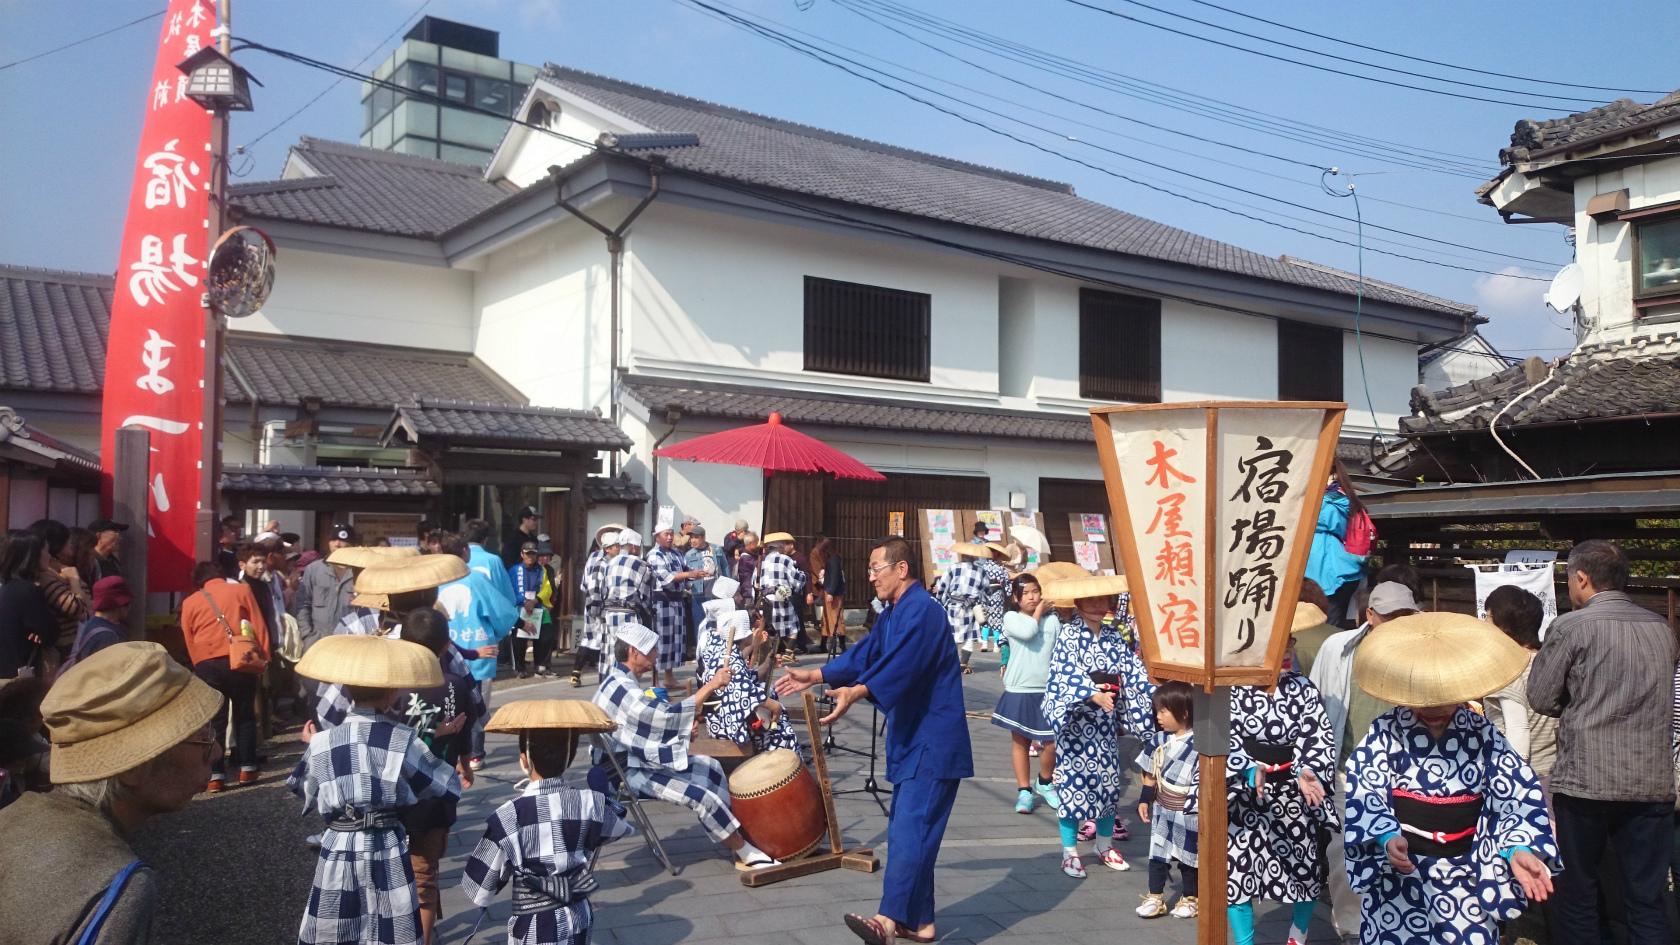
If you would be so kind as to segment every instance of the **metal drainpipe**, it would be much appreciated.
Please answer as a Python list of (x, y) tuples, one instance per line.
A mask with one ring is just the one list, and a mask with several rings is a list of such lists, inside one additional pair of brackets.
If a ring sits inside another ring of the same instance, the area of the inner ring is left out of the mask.
[[(624, 237), (632, 223), (658, 195), (660, 183), (659, 166), (662, 161), (656, 157), (648, 165), (650, 184), (648, 192), (617, 226), (610, 228), (584, 213), (566, 200), (563, 193), (565, 181), (558, 166), (551, 166), (548, 171), (555, 184), (557, 205), (605, 235), (609, 255), (611, 363), (609, 393), (609, 417), (616, 426), (621, 423), (621, 408), (618, 389), (619, 384), (622, 323), (621, 314), (621, 278)], [(615, 477), (620, 471), (619, 453), (615, 451), (611, 458), (611, 472)]]
[(657, 515), (659, 503), (659, 459), (655, 453), (668, 438), (676, 432), (676, 426), (682, 415), (681, 409), (675, 405), (671, 405), (666, 408), (665, 418), (668, 428), (653, 444), (649, 458), (652, 476), (650, 520)]

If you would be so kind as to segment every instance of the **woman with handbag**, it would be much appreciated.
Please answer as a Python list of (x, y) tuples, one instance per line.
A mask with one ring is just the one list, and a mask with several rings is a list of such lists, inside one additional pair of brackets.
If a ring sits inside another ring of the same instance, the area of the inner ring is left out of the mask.
[(260, 678), (271, 657), (268, 626), (262, 610), (248, 584), (228, 578), (215, 563), (202, 562), (194, 567), (192, 582), (201, 591), (187, 596), (182, 605), (180, 621), (184, 639), (197, 676), (223, 695), (224, 703), (211, 725), (221, 750), (216, 753), (206, 791), (213, 793), (223, 790), (227, 749), (225, 735), (230, 710), (233, 722), (233, 756), (238, 767), (237, 784), (246, 785), (257, 781), (257, 754), (256, 699)]

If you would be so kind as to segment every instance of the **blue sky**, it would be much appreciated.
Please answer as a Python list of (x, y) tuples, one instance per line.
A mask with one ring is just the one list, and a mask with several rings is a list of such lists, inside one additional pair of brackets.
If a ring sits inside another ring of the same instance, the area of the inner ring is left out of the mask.
[[(1135, 158), (1352, 218), (1352, 202), (1323, 194), (1317, 170), (1235, 150), (1223, 144), (1356, 172), (1366, 222), (1419, 234), (1366, 233), (1427, 248), (1367, 244), (1475, 269), (1548, 276), (1571, 256), (1559, 226), (1504, 226), (1472, 190), (1497, 170), (1497, 154), (1518, 119), (1552, 117), (1591, 105), (1554, 102), (1551, 109), (1445, 98), (1309, 70), (1182, 38), (1058, 0), (899, 0), (895, 2), (1091, 66), (1231, 103), (1244, 109), (1469, 159), (1474, 171), (1452, 175), (1397, 166), (1386, 144), (1364, 157), (1289, 141), (941, 42), (946, 49), (988, 66), (983, 72), (896, 35), (833, 0), (728, 0), (750, 15), (889, 62), (909, 79), (955, 96), (980, 120), (1093, 164), (1263, 218), (1316, 231), (1353, 225), (1145, 165)], [(501, 31), (503, 57), (533, 63), (552, 61), (801, 122), (1071, 183), (1085, 197), (1267, 254), (1288, 254), (1352, 270), (1357, 250), (1160, 193), (962, 122), (715, 20), (675, 0), (430, 0), (423, 11)], [(0, 263), (112, 271), (158, 24), (152, 21), (0, 73)], [(1626, 3), (1611, 17), (1587, 3), (1540, 0), (1521, 5), (1414, 0), (1404, 3), (1355, 4), (1292, 0), (1259, 5), (1223, 0), (1224, 5), (1336, 37), (1491, 71), (1580, 83), (1660, 91), (1680, 84), (1660, 63), (1670, 60), (1672, 31), (1635, 28), (1672, 12), (1653, 0)], [(235, 0), (234, 34), (347, 66), (366, 58), (365, 72), (387, 55), (422, 0)], [(1484, 332), (1509, 354), (1553, 356), (1573, 343), (1564, 319), (1540, 302), (1546, 283), (1449, 269), (1366, 252), (1366, 274), (1479, 306), (1493, 320)], [(146, 7), (135, 0), (0, 0), (0, 64), (130, 20)], [(243, 181), (274, 177), (299, 134), (355, 142), (360, 130), (359, 90), (348, 80), (234, 161)], [(1540, 104), (1539, 91), (1605, 100), (1616, 94), (1447, 72), (1292, 34), (1187, 0), (1147, 0), (1165, 10), (1370, 61), (1521, 90), (1523, 94), (1464, 92)], [(236, 117), (231, 141), (243, 145), (328, 87), (331, 76), (249, 52), (240, 60), (262, 80), (255, 112)], [(1249, 46), (1263, 45), (1113, 0), (1092, 0), (1101, 6)], [(1116, 114), (1174, 129), (1178, 134), (1145, 128)]]

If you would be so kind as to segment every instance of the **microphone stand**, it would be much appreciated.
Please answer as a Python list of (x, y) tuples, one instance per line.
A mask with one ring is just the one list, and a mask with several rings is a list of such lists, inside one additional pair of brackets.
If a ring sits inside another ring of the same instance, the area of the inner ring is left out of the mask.
[[(832, 795), (869, 794), (881, 809), (883, 814), (887, 813), (886, 805), (881, 795), (891, 795), (894, 790), (879, 783), (876, 776), (877, 754), (877, 740), (885, 723), (880, 720), (878, 707), (872, 705), (872, 719), (870, 725), (870, 745), (867, 755), (870, 760), (869, 769), (863, 786), (859, 788), (832, 791)], [(865, 752), (836, 746), (836, 750), (845, 751), (862, 756)], [(827, 740), (832, 741), (832, 726)]]

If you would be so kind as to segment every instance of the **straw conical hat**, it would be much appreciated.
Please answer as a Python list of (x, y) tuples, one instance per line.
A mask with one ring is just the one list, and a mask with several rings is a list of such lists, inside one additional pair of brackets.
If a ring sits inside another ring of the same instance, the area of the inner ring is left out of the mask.
[(541, 699), (513, 701), (499, 708), (484, 729), (489, 732), (510, 733), (532, 730), (569, 730), (581, 732), (612, 732), (616, 727), (614, 721), (600, 708), (591, 702), (579, 699)]
[(1324, 611), (1317, 605), (1305, 602), (1301, 602), (1296, 605), (1290, 631), (1292, 635), (1311, 628), (1323, 625), (1328, 622), (1328, 618)]
[(988, 545), (975, 543), (958, 543), (953, 545), (953, 551), (960, 556), (978, 558), (990, 558), (993, 552)]
[[(1029, 573), (1040, 583), (1042, 589), (1053, 583), (1088, 576), (1089, 573), (1076, 563), (1070, 562), (1048, 562)], [(1054, 604), (1070, 608), (1073, 604), (1073, 599), (1061, 600), (1052, 598), (1046, 593), (1044, 598)]]
[(1011, 549), (999, 542), (988, 541), (984, 543), (984, 547), (991, 550), (997, 554), (1006, 557), (1011, 554)]
[(333, 551), (327, 558), (329, 564), (340, 565), (357, 568), (365, 568), (378, 563), (388, 562), (393, 559), (419, 556), (419, 549), (415, 547), (394, 547), (348, 546)]
[(320, 681), (350, 686), (396, 689), (419, 689), (442, 685), (443, 677), (438, 657), (418, 644), (388, 637), (344, 634), (335, 634), (316, 641), (305, 653), (297, 668), (299, 675)]
[(1358, 644), (1353, 673), (1361, 688), (1374, 697), (1399, 705), (1421, 707), (1453, 705), (1482, 697), (1513, 682), (1528, 664), (1529, 653), (1493, 625), (1466, 615), (1442, 612), (1428, 612), (1400, 617), (1377, 626)]
[(622, 531), (626, 526), (616, 523), (609, 523), (599, 527), (595, 533), (595, 539), (597, 543), (600, 543), (603, 535), (609, 532), (616, 533)]
[(357, 576), (354, 586), (357, 594), (378, 595), (398, 594), (433, 588), (466, 577), (469, 572), (466, 562), (456, 555), (434, 554), (392, 559), (386, 558), (368, 566)]
[(1043, 582), (1043, 595), (1053, 603), (1070, 604), (1080, 599), (1110, 597), (1129, 591), (1129, 585), (1124, 575), (1092, 575), (1081, 570), (1078, 576), (1051, 579)]

